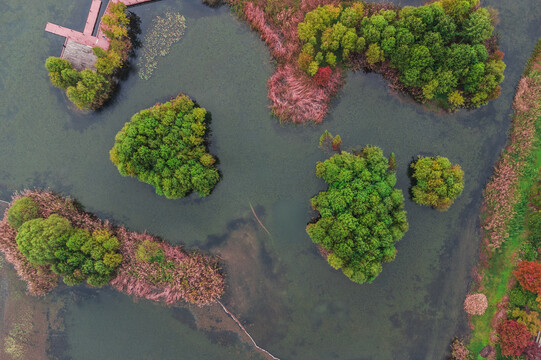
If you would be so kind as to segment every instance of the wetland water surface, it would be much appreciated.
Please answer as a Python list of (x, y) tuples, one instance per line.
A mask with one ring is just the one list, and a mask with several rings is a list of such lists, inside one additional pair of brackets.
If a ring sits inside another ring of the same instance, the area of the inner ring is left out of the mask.
[[(48, 56), (59, 54), (64, 39), (43, 32), (47, 20), (82, 31), (89, 0), (3, 0), (0, 5), (0, 194), (5, 201), (13, 191), (31, 187), (45, 187), (77, 198), (90, 211), (140, 232), (144, 229), (169, 241), (221, 255), (229, 284), (223, 302), (236, 314), (259, 344), (281, 359), (444, 359), (452, 336), (467, 329), (466, 317), (461, 309), (478, 247), (477, 221), (482, 188), (505, 141), (514, 88), (535, 41), (540, 35), (541, 2), (534, 0), (488, 0), (483, 3), (499, 9), (501, 21), (497, 28), (507, 65), (501, 98), (478, 110), (441, 116), (389, 94), (385, 82), (375, 74), (350, 74), (326, 121), (320, 126), (284, 126), (269, 116), (266, 81), (274, 69), (265, 46), (246, 24), (236, 19), (226, 7), (211, 9), (194, 0), (161, 0), (130, 9), (141, 18), (142, 39), (153, 18), (171, 9), (187, 17), (187, 33), (166, 58), (159, 58), (159, 66), (149, 81), (139, 80), (136, 68), (122, 85), (112, 104), (95, 114), (82, 115), (72, 110), (61, 91), (50, 86), (43, 64)], [(386, 155), (396, 152), (398, 187), (408, 193), (407, 165), (416, 154), (445, 156), (462, 165), (466, 175), (465, 191), (448, 212), (442, 213), (406, 202), (410, 230), (398, 245), (397, 260), (384, 265), (383, 272), (372, 284), (357, 285), (325, 263), (303, 229), (313, 215), (308, 200), (325, 186), (315, 175), (315, 162), (329, 156), (318, 149), (318, 138), (325, 129), (342, 136), (345, 150), (368, 144), (380, 146)], [(63, 359), (256, 359), (259, 355), (224, 327), (198, 324), (207, 330), (197, 330), (193, 316), (188, 311), (133, 299), (110, 289), (92, 290), (81, 287), (74, 289), (61, 288), (48, 296), (66, 298), (64, 341), (53, 343), (52, 353)], [(132, 178), (122, 178), (108, 158), (116, 134), (135, 112), (176, 95), (183, 91), (212, 113), (211, 152), (219, 157), (223, 179), (209, 197), (168, 200), (155, 194), (153, 188)], [(270, 232), (270, 236), (255, 222), (249, 203)], [(420, 1), (401, 1), (401, 5), (420, 5)]]

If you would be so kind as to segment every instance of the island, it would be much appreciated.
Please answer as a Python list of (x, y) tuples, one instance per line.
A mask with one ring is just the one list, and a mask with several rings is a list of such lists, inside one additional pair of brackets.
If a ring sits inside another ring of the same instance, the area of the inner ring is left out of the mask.
[(221, 297), (225, 289), (224, 276), (220, 271), (217, 259), (194, 252), (185, 252), (181, 246), (173, 246), (149, 234), (133, 232), (121, 226), (114, 226), (110, 222), (101, 220), (82, 209), (81, 205), (70, 198), (66, 198), (49, 191), (39, 190), (26, 190), (19, 194), (15, 194), (0, 224), (0, 249), (7, 261), (13, 264), (20, 278), (26, 282), (29, 294), (40, 296), (50, 292), (57, 284), (60, 277), (67, 286), (86, 282), (89, 286), (98, 287), (108, 284), (118, 290), (137, 297), (173, 304), (180, 301), (201, 306), (215, 302)]
[(206, 138), (210, 116), (205, 109), (198, 106), (186, 95), (181, 94), (165, 104), (159, 104), (135, 114), (131, 119), (115, 137), (115, 143), (110, 152), (111, 160), (117, 167), (121, 175), (137, 177), (139, 180), (154, 186), (157, 194), (164, 195), (168, 198), (178, 198), (183, 197), (195, 190), (202, 197), (209, 195), (220, 179), (220, 174), (214, 165), (217, 160), (207, 150)]
[(390, 162), (383, 154), (382, 150), (374, 146), (367, 146), (358, 154), (343, 151), (316, 165), (316, 176), (323, 179), (328, 185), (328, 189), (311, 198), (312, 209), (319, 211), (319, 217), (308, 224), (306, 231), (314, 243), (318, 245), (322, 254), (333, 268), (340, 269), (351, 280), (358, 283), (372, 282), (382, 270), (382, 263), (392, 261), (396, 255), (395, 243), (402, 238), (408, 227), (402, 191), (394, 188), (396, 181), (394, 169), (390, 167)]

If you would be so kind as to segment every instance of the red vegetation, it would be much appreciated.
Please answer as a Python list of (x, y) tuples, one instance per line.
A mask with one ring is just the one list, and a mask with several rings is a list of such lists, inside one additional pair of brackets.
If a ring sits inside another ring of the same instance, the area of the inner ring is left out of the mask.
[[(224, 291), (224, 282), (223, 275), (218, 272), (216, 261), (198, 254), (189, 254), (183, 251), (180, 246), (172, 246), (150, 235), (131, 232), (121, 226), (116, 230), (116, 234), (121, 243), (120, 250), (124, 259), (117, 271), (117, 275), (110, 284), (118, 290), (135, 296), (157, 301), (163, 301), (168, 304), (172, 304), (178, 301), (183, 300), (193, 304), (204, 305), (217, 301)], [(164, 270), (164, 266), (157, 262), (149, 262), (139, 261), (136, 257), (137, 246), (145, 240), (157, 242), (164, 253), (166, 262), (173, 264), (172, 269)], [(167, 278), (164, 273), (168, 274)]]
[(243, 14), (253, 29), (259, 32), (262, 39), (268, 46), (272, 56), (279, 64), (275, 74), (268, 81), (268, 95), (272, 103), (271, 107), (273, 114), (281, 119), (299, 123), (310, 121), (321, 122), (327, 113), (330, 100), (343, 85), (343, 81), (340, 68), (327, 74), (328, 70), (323, 74), (329, 78), (324, 83), (325, 77), (318, 80), (307, 75), (298, 66), (297, 59), (301, 49), (301, 44), (297, 34), (297, 26), (304, 18), (305, 14), (321, 5), (330, 4), (339, 5), (337, 0), (301, 0), (294, 12), (293, 7), (280, 11), (272, 20), (268, 17), (263, 9), (266, 4), (256, 5), (251, 2), (240, 2), (236, 0), (229, 0), (230, 6), (243, 6)]
[(530, 341), (530, 342), (524, 351), (523, 355), (525, 356), (526, 360), (541, 360), (541, 346), (539, 346), (539, 344), (534, 341)]
[(332, 69), (328, 66), (320, 68), (319, 68), (317, 72), (314, 77), (314, 80), (318, 85), (323, 87), (326, 86), (329, 81), (332, 74)]
[[(129, 231), (123, 227), (116, 228), (84, 211), (71, 198), (64, 198), (47, 191), (28, 190), (14, 196), (12, 202), (23, 196), (29, 196), (37, 202), (40, 208), (39, 216), (46, 218), (54, 213), (67, 218), (74, 226), (91, 231), (106, 228), (114, 232), (121, 243), (121, 251), (123, 259), (116, 276), (110, 283), (118, 290), (141, 297), (170, 304), (182, 300), (193, 304), (202, 305), (217, 301), (224, 291), (224, 276), (220, 273), (215, 259), (194, 253), (187, 253), (179, 246), (172, 246), (152, 236)], [(26, 280), (29, 293), (33, 295), (43, 295), (52, 290), (57, 284), (58, 276), (52, 272), (48, 266), (34, 266), (19, 251), (15, 240), (16, 231), (7, 223), (7, 209), (0, 224), (0, 249), (8, 262), (12, 263), (21, 279)], [(162, 268), (158, 263), (149, 263), (136, 260), (135, 252), (138, 245), (145, 240), (157, 242), (164, 253), (164, 257), (168, 266), (166, 279)]]
[(519, 323), (514, 320), (507, 320), (502, 322), (498, 328), (498, 332), (502, 356), (518, 356), (522, 354), (530, 342), (531, 335), (528, 330), (526, 325)]
[(516, 277), (523, 289), (530, 291), (540, 296), (541, 296), (541, 263), (537, 262), (521, 261), (514, 272), (514, 276)]
[(325, 88), (320, 87), (314, 80), (301, 70), (296, 68), (289, 64), (279, 66), (277, 72), (269, 78), (268, 86), (269, 90), (268, 94), (270, 99), (273, 103), (271, 107), (273, 114), (283, 120), (289, 120), (296, 123), (302, 123), (310, 120), (318, 123), (322, 121), (328, 110), (328, 104), (332, 98), (343, 84), (342, 77), (339, 71), (335, 71), (330, 77)]

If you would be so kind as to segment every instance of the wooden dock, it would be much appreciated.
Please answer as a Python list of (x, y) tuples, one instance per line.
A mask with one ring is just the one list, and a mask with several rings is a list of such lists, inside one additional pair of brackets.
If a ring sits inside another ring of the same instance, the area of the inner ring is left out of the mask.
[(83, 34), (88, 35), (92, 35), (93, 32), (95, 27), (101, 6), (101, 0), (93, 0), (91, 6), (87, 19), (83, 33)]
[[(61, 36), (66, 38), (62, 52), (61, 57), (67, 59), (78, 70), (86, 68), (94, 68), (96, 58), (92, 51), (92, 47), (99, 47), (108, 51), (110, 41), (100, 29), (101, 21), (98, 25), (97, 36), (92, 35), (96, 26), (102, 2), (99, 0), (92, 0), (90, 8), (83, 32), (81, 32), (48, 22), (46, 23), (45, 31)], [(110, 0), (107, 7), (112, 3), (122, 2), (127, 6), (132, 6), (154, 0)]]

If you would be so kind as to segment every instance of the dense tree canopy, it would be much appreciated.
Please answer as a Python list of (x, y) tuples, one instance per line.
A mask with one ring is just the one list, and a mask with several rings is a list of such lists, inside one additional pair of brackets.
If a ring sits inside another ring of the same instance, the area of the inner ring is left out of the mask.
[(62, 217), (54, 214), (45, 219), (41, 218), (34, 219), (26, 222), (20, 226), (16, 239), (19, 249), (24, 256), (31, 262), (39, 265), (52, 264), (56, 262), (55, 252), (63, 247), (67, 241), (73, 229), (69, 221)]
[(63, 276), (64, 282), (69, 285), (74, 285), (86, 280), (89, 285), (100, 287), (108, 283), (122, 260), (122, 255), (117, 251), (121, 243), (107, 230), (95, 230), (91, 235), (88, 231), (72, 227), (69, 220), (53, 213), (47, 218), (38, 218), (26, 221), (19, 228), (16, 238), (17, 245), (22, 254), (34, 265), (50, 265), (52, 270), (56, 273)]
[(205, 109), (197, 106), (186, 95), (180, 95), (175, 99), (164, 104), (159, 104), (135, 114), (131, 119), (116, 136), (114, 146), (110, 152), (111, 159), (123, 176), (132, 176), (155, 187), (158, 194), (164, 195), (168, 198), (178, 198), (183, 197), (195, 190), (200, 196), (208, 196), (221, 177), (214, 166), (215, 158), (207, 152), (205, 141), (208, 117)]
[(341, 268), (346, 276), (358, 283), (371, 282), (382, 270), (382, 263), (392, 261), (396, 255), (395, 242), (402, 238), (408, 227), (402, 191), (394, 188), (396, 181), (395, 172), (389, 169), (389, 161), (384, 157), (381, 149), (373, 146), (367, 146), (357, 155), (346, 152), (334, 155), (324, 162), (317, 162), (316, 175), (328, 183), (328, 189), (311, 198), (312, 207), (320, 213), (320, 217), (315, 222), (308, 225), (306, 230), (313, 242), (319, 245), (331, 253), (327, 259), (331, 266), (337, 269)]
[(412, 178), (416, 181), (412, 189), (413, 200), (419, 204), (431, 206), (442, 211), (447, 210), (457, 197), (462, 193), (464, 186), (464, 173), (459, 165), (453, 165), (446, 157), (425, 157), (419, 156), (417, 160), (410, 165), (413, 170)]
[(381, 9), (358, 2), (348, 7), (326, 5), (309, 12), (298, 26), (298, 35), (303, 44), (298, 62), (300, 67), (314, 77), (321, 66), (335, 67), (350, 60), (351, 54), (362, 54), (370, 66), (384, 63), (398, 71), (400, 82), (421, 101), (436, 100), (445, 107), (452, 109), (460, 107), (479, 107), (499, 95), (505, 65), (501, 59), (503, 55), (492, 43), (493, 18), (487, 9), (479, 7), (479, 0), (439, 0), (424, 6), (389, 9)]

